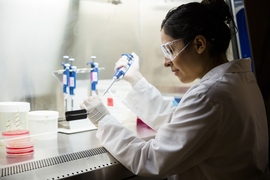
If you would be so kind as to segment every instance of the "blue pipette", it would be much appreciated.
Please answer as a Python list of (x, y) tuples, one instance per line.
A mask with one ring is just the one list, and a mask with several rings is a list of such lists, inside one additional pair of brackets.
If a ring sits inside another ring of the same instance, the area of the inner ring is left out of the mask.
[(70, 68), (70, 64), (66, 63), (63, 64), (63, 65), (65, 69), (64, 68), (63, 77), (63, 86), (64, 102), (64, 106), (66, 112), (67, 110), (67, 104), (68, 90), (69, 84)]
[(98, 93), (97, 91), (98, 77), (98, 66), (99, 64), (95, 62), (91, 62), (91, 69), (92, 67), (91, 74), (91, 87), (92, 95), (96, 94), (95, 95), (99, 94)]
[(90, 72), (90, 76), (91, 88), (91, 92), (90, 94), (91, 96), (99, 94), (98, 93), (97, 86), (98, 82), (99, 72), (99, 67), (98, 67), (99, 65), (96, 61), (95, 63), (96, 56), (91, 56), (92, 60), (92, 62), (88, 62), (87, 65), (89, 64), (91, 69)]
[(69, 91), (71, 98), (71, 110), (73, 110), (74, 106), (74, 100), (76, 85), (77, 76), (77, 72), (75, 71), (77, 71), (77, 67), (75, 66), (71, 66), (70, 79)]
[(118, 68), (113, 77), (111, 82), (105, 91), (103, 92), (102, 97), (106, 94), (113, 84), (115, 82), (123, 78), (126, 73), (132, 64), (134, 60), (133, 59), (133, 55), (129, 54), (123, 54), (121, 55), (127, 57), (128, 61), (128, 63), (126, 67), (122, 67)]

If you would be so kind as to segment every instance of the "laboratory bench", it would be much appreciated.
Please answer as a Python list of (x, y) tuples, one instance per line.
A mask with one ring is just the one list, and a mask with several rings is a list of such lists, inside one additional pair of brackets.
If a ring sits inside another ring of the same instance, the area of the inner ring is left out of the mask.
[[(1, 144), (0, 147), (0, 180), (15, 180), (19, 179), (32, 180), (40, 180), (38, 179), (47, 180), (68, 179), (85, 180), (83, 179), (114, 180), (121, 179), (144, 180), (149, 180), (149, 178), (138, 177), (127, 169), (118, 161), (103, 147), (102, 147), (95, 135), (97, 130), (92, 130), (88, 131), (80, 132), (69, 134), (58, 132), (56, 139), (40, 140), (34, 140), (34, 155), (17, 157), (7, 157), (6, 152), (5, 145)], [(149, 140), (155, 136), (155, 132), (144, 124), (133, 121), (123, 123), (126, 127), (135, 133), (140, 139)]]

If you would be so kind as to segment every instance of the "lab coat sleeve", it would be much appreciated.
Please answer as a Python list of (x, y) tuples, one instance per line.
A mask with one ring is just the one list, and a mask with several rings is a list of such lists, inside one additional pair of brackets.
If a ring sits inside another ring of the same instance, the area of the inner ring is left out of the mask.
[(102, 145), (118, 160), (133, 173), (141, 176), (162, 177), (167, 177), (174, 174), (184, 172), (189, 169), (200, 164), (209, 157), (215, 146), (218, 138), (219, 126), (219, 107), (211, 102), (206, 96), (196, 94), (187, 96), (174, 112), (171, 122), (161, 126), (154, 139), (147, 141), (137, 138), (134, 133), (123, 127), (120, 123), (116, 122), (112, 116), (105, 116), (106, 123), (100, 124), (96, 134)]
[(158, 130), (160, 126), (171, 121), (171, 119), (172, 115), (176, 108), (171, 100), (165, 100), (162, 96), (160, 92), (144, 78), (142, 78), (134, 87), (123, 101), (124, 104), (135, 114), (149, 126), (156, 131)]

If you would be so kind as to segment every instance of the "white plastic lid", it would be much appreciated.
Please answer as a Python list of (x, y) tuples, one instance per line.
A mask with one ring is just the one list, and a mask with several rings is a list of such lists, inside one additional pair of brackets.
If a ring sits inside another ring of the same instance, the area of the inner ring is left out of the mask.
[(0, 102), (0, 112), (26, 112), (30, 111), (30, 103), (26, 102)]
[(57, 119), (59, 116), (59, 112), (57, 111), (44, 110), (40, 110), (38, 111), (30, 111), (28, 114), (28, 119), (35, 120), (53, 119)]

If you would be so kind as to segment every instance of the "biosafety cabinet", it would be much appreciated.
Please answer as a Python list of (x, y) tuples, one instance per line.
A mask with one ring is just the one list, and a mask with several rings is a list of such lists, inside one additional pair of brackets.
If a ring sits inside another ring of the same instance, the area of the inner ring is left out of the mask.
[[(7, 146), (6, 141), (1, 138), (0, 151), (0, 179), (44, 179), (48, 180), (59, 179), (113, 179), (138, 178), (117, 161), (97, 140), (95, 136), (96, 128), (87, 121), (78, 121), (74, 123), (65, 121), (65, 94), (63, 93), (64, 71), (63, 63), (67, 62), (72, 66), (76, 67), (77, 77), (75, 93), (68, 92), (68, 107), (71, 108), (70, 101), (73, 97), (73, 109), (78, 109), (80, 104), (92, 91), (91, 63), (98, 62), (98, 80), (97, 91), (103, 91), (107, 81), (112, 78), (115, 63), (123, 53), (130, 53), (135, 52), (140, 58), (141, 70), (145, 77), (156, 86), (169, 98), (180, 95), (186, 91), (188, 87), (180, 84), (176, 88), (173, 82), (179, 82), (173, 75), (165, 76), (167, 72), (163, 67), (163, 57), (160, 48), (160, 23), (169, 9), (185, 1), (143, 0), (25, 0), (0, 0), (0, 60), (1, 66), (0, 71), (1, 93), (0, 102), (28, 102), (27, 109), (20, 109), (18, 105), (12, 104), (12, 111), (2, 111), (10, 116), (0, 125), (6, 130), (16, 130), (5, 134), (5, 138), (13, 137), (11, 146)], [(112, 89), (107, 95), (106, 102), (112, 112), (117, 115), (124, 124), (140, 137), (146, 140), (154, 136), (155, 132), (147, 127), (137, 125), (136, 116), (127, 111), (125, 107), (118, 103), (127, 87), (119, 82), (112, 87), (117, 87), (123, 91)], [(36, 123), (35, 133), (22, 130), (31, 128), (23, 118), (22, 113), (40, 111), (31, 115), (31, 121)], [(57, 137), (51, 135), (48, 126), (54, 127), (55, 119), (57, 119)], [(14, 145), (20, 141), (24, 142), (18, 148)], [(175, 89), (180, 90), (175, 93)]]
[[(111, 79), (114, 72), (113, 66), (123, 53), (130, 53), (135, 52), (140, 58), (140, 65), (141, 71), (148, 81), (154, 85), (163, 93), (166, 98), (180, 98), (190, 85), (181, 84), (173, 75), (167, 73), (167, 69), (163, 67), (163, 57), (160, 47), (160, 24), (168, 10), (183, 3), (191, 2), (188, 0), (56, 0), (0, 0), (0, 61), (1, 65), (0, 72), (1, 79), (0, 102), (29, 102), (29, 111), (49, 111), (58, 112), (57, 117), (57, 137), (49, 139), (44, 132), (43, 140), (38, 138), (40, 134), (33, 135), (23, 131), (19, 131), (23, 136), (15, 137), (15, 142), (24, 139), (34, 153), (27, 156), (24, 151), (13, 146), (7, 148), (6, 143), (1, 136), (0, 153), (0, 179), (35, 179), (49, 180), (64, 179), (148, 179), (134, 175), (112, 156), (99, 142), (95, 136), (96, 128), (90, 124), (87, 129), (80, 128), (88, 122), (73, 123), (65, 122), (65, 109), (63, 87), (63, 63), (67, 60), (78, 69), (77, 86), (74, 96), (75, 100), (74, 109), (79, 108), (79, 102), (91, 94), (91, 70), (94, 68), (88, 65), (92, 62), (98, 63), (98, 81), (97, 90), (104, 90), (104, 82)], [(229, 50), (229, 59), (236, 57), (252, 56), (256, 72), (259, 78), (263, 80), (264, 74), (260, 74), (261, 70), (270, 66), (260, 66), (263, 61), (258, 54), (260, 54), (258, 47), (263, 48), (270, 47), (261, 45), (263, 39), (269, 31), (265, 30), (260, 33), (254, 31), (253, 23), (256, 23), (252, 17), (269, 22), (269, 13), (264, 9), (269, 6), (269, 1), (265, 0), (258, 6), (265, 15), (265, 19), (259, 16), (255, 6), (244, 2), (246, 12), (246, 24), (248, 31), (248, 48), (241, 48), (241, 36), (236, 38)], [(118, 104), (116, 108), (109, 107), (121, 120), (124, 125), (146, 141), (154, 137), (155, 132), (142, 123), (138, 123), (136, 115), (132, 114), (124, 107)], [(28, 127), (21, 116), (26, 110), (15, 107), (10, 113), (10, 118), (1, 126), (8, 129), (23, 130), (18, 127)], [(120, 101), (122, 97), (117, 89), (109, 93), (105, 103), (109, 106)], [(40, 129), (49, 124), (45, 117), (40, 117)], [(231, 7), (234, 12), (235, 18), (238, 11), (238, 5), (231, 1)], [(131, 88), (119, 82), (120, 90)], [(259, 81), (262, 88), (268, 84), (264, 81)], [(268, 96), (267, 91), (263, 91), (266, 100)], [(261, 26), (268, 23), (255, 24)], [(270, 57), (263, 54), (264, 59)], [(6, 155), (8, 151), (12, 157)], [(247, 13), (253, 11), (253, 15)], [(63, 57), (68, 55), (69, 59)], [(7, 133), (5, 138), (10, 136)], [(124, 109), (126, 113), (121, 113)]]

